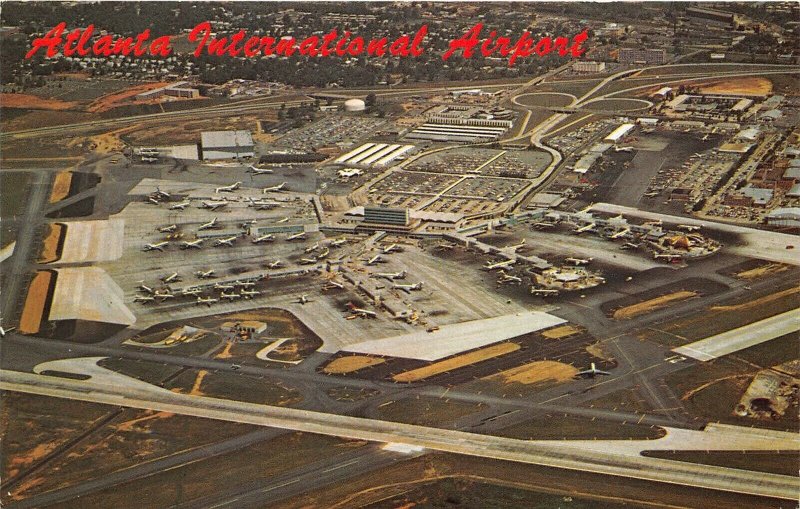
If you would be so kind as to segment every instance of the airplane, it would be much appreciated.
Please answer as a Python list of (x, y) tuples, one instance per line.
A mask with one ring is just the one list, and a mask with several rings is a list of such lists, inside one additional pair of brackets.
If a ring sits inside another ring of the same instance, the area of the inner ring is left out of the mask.
[(316, 256), (317, 260), (320, 260), (327, 257), (330, 253), (330, 249), (326, 247)]
[(655, 220), (651, 221), (645, 222), (644, 221), (643, 226), (661, 226), (663, 225), (663, 221), (661, 220)]
[(406, 275), (406, 271), (405, 270), (395, 273), (374, 273), (370, 275), (373, 277), (380, 278), (384, 278), (389, 280), (400, 279), (404, 279)]
[(167, 192), (161, 190), (160, 187), (156, 186), (156, 191), (153, 192), (152, 195), (160, 198), (167, 199), (171, 198), (171, 194)]
[(194, 295), (198, 295), (203, 292), (200, 288), (196, 287), (191, 287), (183, 290), (182, 290), (181, 294), (184, 296)]
[(519, 244), (506, 246), (502, 249), (508, 249), (512, 251), (512, 252), (516, 252), (519, 249), (525, 246), (525, 244), (526, 240), (524, 238)]
[(349, 241), (348, 240), (343, 238), (341, 239), (335, 239), (330, 242), (330, 245), (334, 247), (338, 247), (347, 243)]
[(485, 269), (490, 270), (500, 269), (511, 266), (515, 263), (515, 259), (506, 260), (494, 263), (490, 263), (484, 266)]
[(244, 229), (248, 229), (251, 226), (255, 225), (258, 221), (254, 219), (252, 220), (247, 220), (240, 223), (240, 228)]
[(229, 204), (227, 200), (221, 201), (203, 201), (200, 208), (212, 210), (217, 210), (225, 207)]
[(285, 189), (287, 183), (285, 182), (275, 186), (264, 188), (262, 189), (262, 193), (265, 194), (271, 192), (276, 192), (281, 191)]
[(626, 228), (617, 232), (616, 232), (610, 236), (610, 239), (615, 239), (623, 237), (629, 233), (631, 229), (627, 228)]
[(412, 291), (418, 291), (422, 289), (423, 283), (419, 282), (415, 284), (399, 284), (397, 283), (393, 284), (393, 288), (401, 290), (407, 292), (405, 293), (409, 293)]
[(206, 223), (202, 224), (198, 227), (198, 231), (202, 230), (215, 228), (217, 225), (217, 219), (215, 216), (212, 220)]
[(577, 266), (583, 265), (587, 265), (594, 259), (590, 257), (586, 259), (567, 257), (564, 261), (569, 264)]
[(648, 192), (643, 195), (643, 196), (648, 197), (655, 197), (660, 195), (660, 192), (658, 191), (651, 191), (653, 192)]
[(241, 290), (241, 294), (244, 298), (248, 299), (259, 295), (262, 293), (256, 290), (248, 290), (245, 289)]
[(144, 281), (140, 281), (140, 283), (137, 288), (141, 291), (147, 293), (153, 294), (156, 291), (152, 288), (147, 286), (142, 282)]
[(597, 369), (595, 363), (590, 363), (590, 369), (581, 371), (575, 374), (575, 377), (586, 377), (593, 378), (598, 375), (607, 375), (605, 376), (612, 375), (608, 372)]
[(385, 254), (389, 254), (394, 251), (400, 249), (400, 247), (396, 244), (392, 244), (382, 249), (382, 253)]
[(302, 294), (296, 301), (293, 302), (303, 305), (309, 302), (311, 302), (311, 300), (309, 300), (306, 294)]
[(253, 173), (255, 175), (270, 174), (274, 173), (273, 170), (269, 169), (260, 169), (256, 167), (253, 165), (249, 165), (248, 168), (247, 172), (249, 173)]
[(156, 292), (156, 293), (153, 297), (156, 299), (160, 299), (162, 302), (167, 299), (175, 298), (176, 296), (173, 294), (168, 292), (166, 293), (160, 293)]
[(225, 245), (226, 246), (232, 247), (233, 246), (233, 242), (237, 239), (236, 235), (226, 238), (216, 239), (214, 244), (212, 245), (216, 247), (217, 247)]
[(268, 267), (271, 269), (275, 269), (280, 268), (283, 264), (283, 262), (279, 260), (276, 260), (268, 264)]
[(316, 243), (312, 246), (308, 247), (303, 251), (306, 253), (310, 253), (318, 249), (319, 247), (319, 243)]
[(595, 227), (595, 223), (589, 223), (574, 230), (573, 229), (573, 233), (578, 234), (580, 234), (589, 231), (593, 231)]
[(343, 284), (338, 282), (339, 281), (332, 280), (328, 280), (323, 284), (322, 289), (324, 291), (335, 289), (342, 289), (344, 288)]
[(677, 227), (679, 229), (686, 230), (684, 231), (690, 232), (699, 231), (701, 228), (701, 226), (693, 225), (678, 224)]
[(531, 287), (529, 292), (533, 295), (545, 297), (553, 296), (557, 296), (559, 293), (559, 291), (555, 289), (546, 289)]
[(228, 186), (222, 186), (215, 189), (215, 193), (226, 192), (233, 192), (240, 188), (242, 182), (238, 181)]
[(614, 147), (614, 151), (617, 152), (632, 152), (634, 148), (635, 147), (629, 146), (625, 146), (621, 147)]
[(500, 284), (512, 283), (521, 284), (523, 279), (517, 276), (511, 275), (502, 270), (500, 272), (501, 276), (498, 280), (499, 285)]
[(162, 233), (172, 233), (176, 231), (177, 227), (176, 223), (171, 225), (158, 228), (158, 231)]
[(258, 210), (269, 210), (278, 207), (279, 205), (278, 203), (261, 200), (255, 200), (251, 197), (248, 197), (249, 204), (248, 207), (252, 207)]
[(663, 259), (669, 262), (671, 262), (676, 263), (681, 261), (683, 257), (679, 254), (660, 254), (656, 253), (658, 254), (654, 254), (654, 259), (658, 260), (659, 259)]
[(547, 222), (537, 222), (532, 226), (537, 229), (543, 229), (552, 228), (556, 226), (556, 224), (555, 223)]
[(625, 250), (630, 249), (638, 249), (641, 245), (640, 243), (627, 242), (619, 247), (621, 249)]
[(155, 301), (155, 297), (150, 296), (146, 296), (138, 295), (134, 298), (133, 302), (146, 303)]
[(373, 318), (377, 317), (377, 313), (373, 311), (361, 308), (356, 307), (351, 301), (347, 305), (348, 309), (352, 314), (345, 318), (349, 320), (357, 318)]
[(216, 299), (209, 297), (205, 298), (200, 296), (199, 295), (196, 301), (196, 304), (205, 304), (210, 307), (213, 303), (218, 302), (218, 299)]
[(382, 262), (382, 258), (380, 254), (378, 254), (366, 261), (367, 266), (368, 265), (372, 265), (379, 262)]
[(224, 291), (222, 291), (219, 298), (224, 299), (234, 300), (242, 297), (241, 296), (241, 295), (237, 293), (233, 293), (229, 294)]
[(160, 205), (160, 201), (156, 198), (152, 196), (148, 197), (148, 203), (156, 205)]
[(443, 251), (448, 250), (446, 251), (452, 250), (455, 246), (454, 244), (447, 242), (441, 242), (435, 246), (435, 250), (439, 251)]
[(701, 141), (707, 141), (709, 137), (709, 134), (705, 134), (702, 138)]
[(234, 283), (235, 286), (246, 287), (251, 287), (255, 286), (255, 282), (247, 280), (236, 280)]
[(266, 234), (264, 235), (258, 236), (257, 238), (253, 239), (252, 243), (256, 244), (264, 242), (271, 242), (275, 240), (275, 235), (271, 234)]
[(144, 246), (143, 250), (146, 251), (151, 251), (155, 250), (160, 251), (164, 251), (164, 247), (169, 244), (168, 240), (163, 242), (153, 244), (149, 243)]
[(189, 201), (183, 201), (185, 202), (178, 203), (173, 205), (169, 207), (169, 210), (185, 210), (185, 208), (189, 206), (192, 203)]
[(219, 290), (232, 290), (236, 287), (233, 284), (217, 283), (215, 284), (214, 284), (213, 288)]
[(183, 241), (181, 244), (180, 248), (183, 249), (191, 249), (189, 248), (201, 249), (201, 245), (204, 240), (205, 239), (200, 238), (193, 241)]
[(16, 330), (16, 327), (11, 327), (5, 328), (1, 326), (0, 327), (0, 337), (5, 337), (5, 335), (9, 332)]
[(316, 258), (300, 258), (299, 263), (302, 265), (306, 265), (313, 264), (317, 262)]
[(158, 161), (158, 158), (156, 157), (142, 156), (142, 161), (146, 163), (153, 163)]
[(182, 279), (179, 274), (176, 272), (164, 276), (160, 279), (163, 283), (167, 284), (171, 282), (177, 282), (181, 280)]
[(296, 234), (291, 235), (286, 238), (287, 241), (301, 240), (305, 239), (306, 235), (307, 234), (303, 231)]
[(276, 220), (276, 224), (280, 224), (285, 223), (289, 221), (289, 217), (285, 217), (281, 219), (277, 221)]
[(198, 271), (194, 274), (200, 279), (205, 279), (214, 277), (215, 271), (211, 269), (207, 271)]

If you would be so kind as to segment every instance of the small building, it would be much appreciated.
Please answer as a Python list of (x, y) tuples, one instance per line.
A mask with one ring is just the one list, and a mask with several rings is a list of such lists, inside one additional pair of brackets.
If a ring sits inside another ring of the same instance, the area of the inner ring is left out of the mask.
[(255, 156), (255, 149), (253, 139), (251, 133), (246, 130), (236, 130), (234, 131), (207, 131), (201, 133), (201, 139), (202, 159), (207, 160), (230, 159), (250, 158)]
[(624, 123), (618, 127), (608, 135), (604, 139), (605, 142), (614, 143), (618, 142), (632, 130), (635, 126), (635, 124), (629, 123)]
[(574, 72), (581, 73), (597, 73), (605, 71), (606, 66), (605, 62), (589, 61), (578, 61), (573, 64), (572, 68)]
[(618, 62), (625, 64), (656, 64), (658, 65), (666, 63), (667, 59), (666, 50), (662, 48), (658, 49), (623, 48), (622, 48), (618, 51)]
[(267, 324), (261, 321), (247, 320), (248, 321), (234, 322), (225, 322), (221, 325), (220, 329), (226, 332), (242, 333), (246, 333), (251, 335), (256, 334), (260, 334), (266, 331), (267, 327)]
[(766, 219), (768, 224), (772, 226), (788, 227), (792, 227), (796, 228), (800, 227), (800, 207), (791, 207), (787, 208), (779, 208), (774, 210), (768, 214)]

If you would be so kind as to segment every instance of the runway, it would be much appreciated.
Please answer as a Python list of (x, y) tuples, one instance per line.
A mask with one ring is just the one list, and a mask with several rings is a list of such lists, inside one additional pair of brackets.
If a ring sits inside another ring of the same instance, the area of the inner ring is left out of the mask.
[(0, 389), (107, 404), (160, 411), (384, 443), (401, 443), (439, 451), (625, 477), (726, 491), (794, 500), (800, 486), (794, 477), (642, 457), (637, 450), (675, 449), (679, 447), (685, 450), (800, 450), (800, 439), (794, 434), (741, 433), (736, 427), (712, 428), (709, 432), (667, 428), (667, 437), (661, 440), (529, 441), (296, 409), (273, 407), (242, 402), (174, 393), (96, 366), (96, 359), (71, 359), (47, 363), (47, 368), (70, 373), (91, 374), (93, 378), (83, 381), (4, 370), (0, 374)]

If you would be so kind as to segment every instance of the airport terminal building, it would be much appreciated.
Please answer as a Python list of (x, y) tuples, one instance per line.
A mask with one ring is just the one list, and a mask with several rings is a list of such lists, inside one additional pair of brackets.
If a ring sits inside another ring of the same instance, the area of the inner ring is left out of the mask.
[(201, 138), (202, 160), (236, 159), (255, 157), (254, 144), (251, 133), (246, 130), (236, 130), (234, 131), (209, 131), (201, 133)]

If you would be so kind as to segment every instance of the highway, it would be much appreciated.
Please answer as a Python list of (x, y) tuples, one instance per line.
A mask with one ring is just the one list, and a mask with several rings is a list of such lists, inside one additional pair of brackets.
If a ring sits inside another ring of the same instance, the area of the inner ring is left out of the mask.
[(273, 407), (242, 402), (174, 393), (96, 366), (96, 358), (49, 362), (46, 368), (92, 376), (85, 381), (4, 370), (0, 372), (0, 389), (56, 397), (181, 414), (383, 443), (402, 443), (439, 451), (575, 470), (726, 491), (794, 500), (800, 485), (794, 477), (642, 457), (635, 451), (646, 449), (695, 449), (800, 450), (800, 438), (787, 432), (779, 441), (773, 434), (767, 435), (717, 432), (719, 437), (706, 432), (668, 428), (667, 439), (643, 441), (526, 441), (457, 431), (288, 408)]

